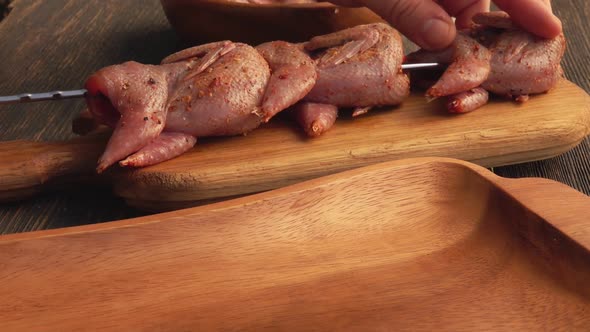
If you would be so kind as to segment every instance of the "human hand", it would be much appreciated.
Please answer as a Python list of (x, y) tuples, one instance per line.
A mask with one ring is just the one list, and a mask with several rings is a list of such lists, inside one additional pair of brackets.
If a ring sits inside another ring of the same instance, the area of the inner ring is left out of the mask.
[[(412, 41), (424, 49), (433, 50), (444, 48), (451, 44), (455, 37), (457, 28), (461, 29), (469, 27), (473, 14), (489, 11), (490, 5), (490, 0), (330, 0), (328, 1), (338, 5), (355, 7), (366, 6), (381, 16)], [(507, 12), (516, 23), (526, 30), (541, 37), (548, 38), (556, 37), (562, 30), (561, 21), (552, 13), (550, 0), (497, 0), (493, 2), (501, 9)], [(451, 16), (456, 18), (454, 25)]]

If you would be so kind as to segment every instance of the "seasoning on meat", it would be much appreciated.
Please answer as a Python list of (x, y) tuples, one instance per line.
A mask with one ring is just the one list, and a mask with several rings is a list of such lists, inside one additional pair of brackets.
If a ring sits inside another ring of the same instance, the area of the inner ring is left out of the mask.
[[(152, 165), (178, 156), (193, 147), (198, 137), (244, 135), (289, 107), (294, 113), (296, 121), (310, 138), (320, 136), (334, 126), (340, 108), (353, 108), (353, 118), (369, 112), (373, 107), (399, 105), (410, 94), (410, 80), (401, 67), (404, 60), (401, 35), (386, 23), (362, 25), (317, 37), (300, 44), (277, 41), (252, 46), (227, 40), (189, 48), (168, 56), (158, 65), (147, 65), (131, 61), (101, 69), (89, 77), (86, 83), (88, 110), (75, 125), (79, 130), (90, 130), (100, 125), (106, 125), (115, 129), (98, 163), (97, 171), (101, 172), (114, 164), (137, 167)], [(426, 94), (429, 99), (448, 97), (447, 108), (451, 113), (468, 113), (486, 104), (490, 93), (511, 98), (518, 102), (526, 102), (530, 94), (542, 93), (551, 89), (562, 75), (560, 64), (565, 48), (564, 35), (550, 40), (541, 39), (516, 28), (505, 13), (485, 13), (474, 16), (475, 25), (472, 29), (459, 32), (452, 46), (439, 52), (417, 51), (404, 58), (408, 62), (439, 62), (449, 64), (444, 72), (428, 71), (428, 75), (414, 76), (413, 83), (428, 84)]]
[[(283, 108), (293, 104), (310, 90), (315, 80), (315, 71), (308, 68), (304, 75), (290, 72), (298, 68), (282, 68), (280, 63), (273, 63), (274, 72), (286, 74), (305, 83), (279, 87), (286, 97), (274, 99), (276, 103), (264, 118), (255, 112), (261, 105), (266, 91), (272, 91), (276, 80), (272, 80), (271, 68), (261, 53), (249, 45), (224, 41), (199, 46), (178, 52), (166, 58), (157, 66), (128, 62), (103, 68), (91, 76), (86, 83), (89, 94), (87, 102), (90, 111), (99, 122), (113, 127), (114, 131), (98, 164), (97, 171), (101, 172), (118, 161), (123, 166), (144, 166), (154, 164), (178, 156), (194, 145), (198, 136), (222, 136), (243, 134), (258, 127), (264, 119), (268, 119)], [(146, 86), (134, 82), (148, 82), (149, 94)]]
[(245, 44), (223, 41), (193, 47), (168, 56), (158, 65), (146, 65), (132, 61), (103, 68), (89, 77), (86, 83), (88, 108), (96, 123), (113, 127), (114, 131), (98, 163), (97, 171), (101, 172), (117, 162), (122, 166), (148, 166), (173, 158), (185, 152), (196, 143), (196, 137), (241, 135), (249, 132), (287, 108), (293, 107), (299, 123), (311, 138), (320, 135), (330, 128), (336, 120), (339, 107), (355, 107), (357, 116), (374, 106), (399, 104), (409, 93), (409, 79), (401, 70), (403, 55), (401, 39), (397, 31), (385, 24), (370, 24), (314, 38), (305, 43), (295, 44), (279, 41), (270, 42), (254, 47)]
[[(563, 74), (560, 63), (565, 51), (565, 38), (563, 34), (553, 39), (542, 39), (518, 28), (505, 12), (478, 13), (474, 18), (475, 27), (458, 33), (456, 41), (449, 49), (439, 52), (418, 51), (408, 55), (407, 61), (438, 61), (450, 65), (435, 84), (430, 87), (426, 94), (428, 98), (448, 96), (450, 99), (447, 105), (450, 112), (461, 113), (479, 108), (487, 103), (488, 97), (480, 90), (471, 90), (477, 87), (499, 96), (510, 98), (518, 102), (525, 102), (531, 94), (545, 93), (555, 86)], [(416, 77), (416, 83), (423, 83), (420, 77)]]
[(401, 69), (403, 58), (403, 47), (401, 37), (398, 32), (388, 25), (380, 23), (357, 26), (322, 36), (315, 37), (305, 44), (305, 49), (311, 53), (317, 64), (318, 75), (316, 84), (303, 101), (315, 104), (311, 107), (299, 107), (299, 111), (305, 110), (306, 114), (299, 117), (307, 120), (303, 122), (306, 133), (310, 133), (308, 124), (315, 122), (309, 118), (313, 115), (318, 116), (315, 123), (322, 128), (312, 132), (314, 137), (328, 130), (335, 122), (323, 120), (335, 118), (333, 108), (321, 107), (317, 104), (332, 105), (338, 108), (351, 107), (357, 109), (356, 115), (367, 112), (371, 107), (387, 105), (391, 106), (400, 104), (409, 94), (409, 78)]

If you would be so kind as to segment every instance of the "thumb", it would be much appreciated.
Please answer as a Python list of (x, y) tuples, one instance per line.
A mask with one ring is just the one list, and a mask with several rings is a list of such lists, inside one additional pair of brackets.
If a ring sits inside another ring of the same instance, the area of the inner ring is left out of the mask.
[(403, 34), (412, 41), (421, 47), (428, 50), (436, 50), (444, 48), (450, 45), (454, 39), (456, 34), (456, 29), (454, 23), (448, 13), (434, 1), (428, 0), (358, 0), (357, 2), (364, 5), (382, 17)]
[(562, 25), (560, 20), (552, 13), (550, 1), (546, 0), (542, 1), (534, 0), (495, 0), (496, 5), (501, 9), (507, 12), (514, 21), (528, 31), (541, 37), (548, 38), (554, 38), (562, 32)]

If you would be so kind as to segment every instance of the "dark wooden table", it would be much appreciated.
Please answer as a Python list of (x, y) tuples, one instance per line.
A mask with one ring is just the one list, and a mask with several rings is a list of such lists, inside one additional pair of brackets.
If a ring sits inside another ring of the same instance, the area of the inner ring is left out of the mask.
[[(12, 11), (0, 24), (0, 94), (4, 95), (25, 92), (35, 92), (53, 89), (78, 89), (89, 73), (108, 65), (129, 60), (156, 64), (166, 55), (181, 47), (162, 11), (158, 0), (141, 1), (97, 0), (80, 1), (72, 0), (16, 0)], [(143, 215), (142, 212), (131, 209), (107, 190), (93, 187), (81, 187), (60, 192), (45, 193), (23, 202), (0, 205), (0, 234), (21, 232), (109, 221)], [(82, 99), (69, 101), (9, 106), (0, 109), (0, 140), (58, 140), (71, 138), (71, 120), (84, 106)], [(590, 12), (590, 4), (587, 0), (553, 1), (555, 12), (563, 21), (569, 43), (563, 66), (569, 79), (590, 93), (590, 28), (587, 23)], [(558, 180), (590, 196), (590, 139), (564, 155), (548, 160), (497, 168), (493, 169), (497, 174), (507, 177), (541, 177)], [(567, 105), (563, 106), (558, 112), (567, 112)]]

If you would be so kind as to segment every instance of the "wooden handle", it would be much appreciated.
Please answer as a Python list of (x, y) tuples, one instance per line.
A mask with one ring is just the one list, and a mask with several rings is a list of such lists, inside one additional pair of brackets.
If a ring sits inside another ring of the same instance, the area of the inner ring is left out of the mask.
[(84, 177), (93, 175), (96, 162), (105, 145), (106, 141), (104, 134), (96, 134), (78, 138), (69, 141), (48, 143), (25, 141), (13, 141), (0, 143), (0, 202), (13, 201), (27, 198), (50, 186), (78, 181)]

